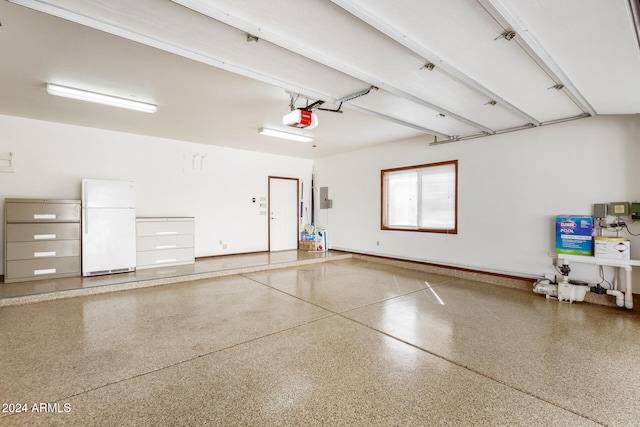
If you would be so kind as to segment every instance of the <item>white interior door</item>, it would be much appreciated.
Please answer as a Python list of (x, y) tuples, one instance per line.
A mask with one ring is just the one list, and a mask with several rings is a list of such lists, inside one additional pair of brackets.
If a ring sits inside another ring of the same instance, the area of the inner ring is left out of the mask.
[(290, 250), (297, 249), (298, 243), (298, 179), (286, 178), (269, 177), (269, 251), (275, 251)]

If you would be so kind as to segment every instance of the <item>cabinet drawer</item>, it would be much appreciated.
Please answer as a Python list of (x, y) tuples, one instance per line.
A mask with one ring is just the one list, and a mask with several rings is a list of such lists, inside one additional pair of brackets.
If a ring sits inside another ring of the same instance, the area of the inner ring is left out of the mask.
[(44, 258), (67, 257), (80, 256), (80, 240), (65, 240), (63, 241), (22, 242), (7, 243), (6, 250), (6, 260), (20, 260)]
[(137, 251), (164, 250), (168, 249), (191, 248), (194, 246), (194, 240), (193, 235), (185, 234), (187, 235), (170, 235), (148, 236), (137, 237)]
[(193, 248), (184, 248), (182, 249), (173, 249), (152, 251), (138, 252), (137, 255), (137, 266), (158, 266), (182, 263), (194, 262), (194, 252)]
[(159, 222), (151, 221), (139, 221), (137, 224), (137, 236), (162, 236), (177, 235), (194, 234), (194, 221), (157, 221)]
[(6, 224), (6, 242), (25, 242), (51, 240), (76, 240), (80, 239), (80, 223), (63, 223), (55, 224)]
[(20, 279), (38, 279), (50, 276), (61, 275), (80, 275), (80, 257), (66, 257), (64, 258), (53, 258), (29, 260), (6, 261), (5, 282)]
[(6, 205), (6, 221), (9, 222), (76, 222), (80, 220), (80, 204), (76, 203), (22, 203), (8, 202)]

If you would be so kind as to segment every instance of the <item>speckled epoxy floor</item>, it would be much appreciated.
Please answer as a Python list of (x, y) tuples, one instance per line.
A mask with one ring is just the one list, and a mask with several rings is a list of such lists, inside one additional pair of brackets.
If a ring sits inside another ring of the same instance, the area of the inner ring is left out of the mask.
[(155, 286), (207, 278), (217, 277), (262, 270), (272, 269), (338, 259), (352, 258), (350, 253), (328, 251), (322, 252), (294, 250), (275, 252), (264, 252), (202, 258), (198, 258), (195, 263), (183, 265), (169, 266), (147, 269), (139, 269), (133, 272), (87, 277), (76, 276), (9, 283), (0, 283), (0, 306), (23, 304), (77, 296), (82, 296)]
[[(352, 259), (266, 271), (0, 308), (0, 393), (2, 426), (39, 425), (172, 425), (327, 425), (504, 426), (521, 425), (541, 426), (638, 425), (640, 418), (640, 318), (638, 312), (589, 304), (562, 304), (530, 292)], [(26, 408), (26, 412), (12, 414), (7, 411)]]

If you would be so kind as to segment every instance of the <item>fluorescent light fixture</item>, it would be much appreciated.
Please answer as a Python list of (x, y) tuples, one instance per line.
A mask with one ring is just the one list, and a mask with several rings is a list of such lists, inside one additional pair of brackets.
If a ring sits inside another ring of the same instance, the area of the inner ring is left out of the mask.
[(48, 83), (47, 86), (47, 92), (52, 95), (64, 97), (91, 102), (139, 111), (150, 113), (157, 111), (157, 106), (152, 104), (112, 96), (59, 85)]
[(302, 142), (309, 142), (313, 141), (313, 138), (309, 136), (281, 131), (268, 128), (259, 128), (258, 133), (264, 135), (287, 139)]

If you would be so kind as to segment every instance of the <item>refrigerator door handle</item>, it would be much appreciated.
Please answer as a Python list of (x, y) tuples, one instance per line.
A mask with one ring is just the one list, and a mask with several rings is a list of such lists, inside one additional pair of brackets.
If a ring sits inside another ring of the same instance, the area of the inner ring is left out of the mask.
[(83, 180), (82, 185), (82, 226), (84, 234), (88, 234), (88, 215), (87, 210), (89, 205), (88, 200), (88, 193), (87, 188), (89, 183)]

